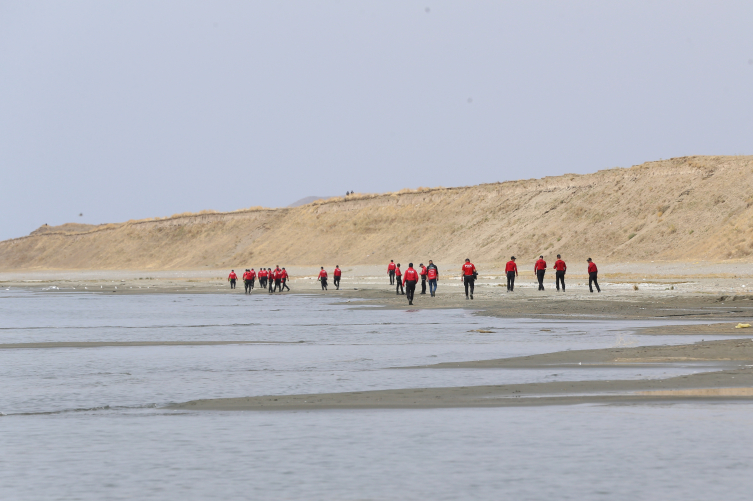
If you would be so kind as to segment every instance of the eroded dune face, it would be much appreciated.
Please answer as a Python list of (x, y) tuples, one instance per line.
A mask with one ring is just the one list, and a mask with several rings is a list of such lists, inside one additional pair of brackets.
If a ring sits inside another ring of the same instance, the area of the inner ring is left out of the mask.
[(38, 230), (27, 237), (0, 242), (0, 269), (178, 269), (233, 266), (240, 262), (284, 262), (292, 265), (329, 264), (380, 264), (391, 258), (398, 248), (403, 255), (430, 255), (437, 262), (454, 262), (471, 255), (476, 262), (503, 262), (512, 254), (526, 259), (559, 251), (571, 261), (591, 256), (597, 261), (690, 260), (753, 259), (753, 156), (728, 157), (688, 157), (652, 162), (626, 169), (610, 169), (587, 175), (569, 175), (457, 188), (418, 189), (378, 195), (355, 195), (318, 201), (301, 207), (274, 209), (255, 208), (226, 213), (208, 212), (90, 227), (63, 226)]

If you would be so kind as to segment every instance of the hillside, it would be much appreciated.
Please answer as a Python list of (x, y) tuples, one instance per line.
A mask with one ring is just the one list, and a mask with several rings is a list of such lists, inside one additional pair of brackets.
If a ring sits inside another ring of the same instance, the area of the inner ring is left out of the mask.
[(0, 242), (0, 270), (37, 269), (183, 269), (285, 265), (381, 264), (392, 258), (403, 261), (433, 258), (436, 262), (457, 262), (468, 256), (478, 263), (500, 263), (513, 254), (527, 261), (543, 253), (550, 258), (559, 251), (571, 261), (591, 256), (598, 261), (705, 260), (753, 259), (753, 156), (689, 157), (652, 162), (630, 168), (605, 170), (586, 175), (569, 175), (456, 188), (419, 189), (379, 195), (363, 195), (325, 200), (294, 208), (244, 210), (227, 213), (212, 212), (97, 226), (90, 229), (56, 227), (21, 238)]

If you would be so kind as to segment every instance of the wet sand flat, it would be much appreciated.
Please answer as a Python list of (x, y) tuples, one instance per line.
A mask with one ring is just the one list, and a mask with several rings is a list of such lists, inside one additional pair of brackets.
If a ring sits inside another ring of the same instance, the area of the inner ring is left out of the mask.
[(196, 346), (229, 345), (264, 344), (294, 344), (303, 343), (303, 341), (293, 341), (289, 342), (281, 341), (131, 341), (121, 342), (99, 341), (91, 342), (49, 342), (27, 343), (12, 343), (0, 344), (0, 350), (9, 349), (45, 349), (68, 348), (89, 348), (112, 347), (135, 347), (158, 346)]

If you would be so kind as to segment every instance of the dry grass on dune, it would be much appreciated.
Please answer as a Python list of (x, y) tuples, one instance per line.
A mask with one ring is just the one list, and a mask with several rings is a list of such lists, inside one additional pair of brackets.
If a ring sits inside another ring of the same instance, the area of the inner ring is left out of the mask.
[(559, 251), (571, 260), (592, 256), (599, 261), (622, 260), (751, 260), (753, 246), (753, 156), (730, 157), (689, 157), (653, 162), (626, 169), (610, 169), (587, 175), (569, 175), (456, 188), (422, 188), (383, 194), (358, 194), (321, 200), (297, 208), (271, 209), (256, 207), (225, 213), (207, 212), (179, 214), (166, 218), (87, 227), (42, 227), (28, 237), (0, 242), (0, 270), (53, 268), (58, 269), (165, 269), (264, 265), (279, 262), (302, 265), (327, 264), (380, 264), (389, 259), (432, 258), (440, 262), (459, 261), (467, 256), (482, 263), (502, 263), (512, 254), (527, 260), (543, 254), (550, 258)]

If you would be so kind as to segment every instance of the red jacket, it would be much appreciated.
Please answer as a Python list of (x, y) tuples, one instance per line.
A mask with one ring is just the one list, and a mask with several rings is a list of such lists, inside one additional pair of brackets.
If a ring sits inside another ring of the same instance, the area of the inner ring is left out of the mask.
[(471, 263), (464, 263), (462, 267), (462, 271), (465, 277), (466, 276), (472, 276), (474, 272), (475, 270), (476, 272), (475, 266)]
[(588, 272), (591, 273), (595, 273), (598, 271), (596, 266), (595, 263), (591, 262), (588, 265)]
[(399, 267), (396, 267), (395, 272), (396, 276), (399, 277), (403, 274), (402, 273)]
[(278, 279), (282, 278), (282, 270), (278, 268), (276, 268), (272, 273), (273, 279)]
[(409, 267), (404, 274), (403, 279), (403, 284), (404, 286), (406, 281), (418, 281), (419, 275), (417, 271), (413, 268)]
[(427, 273), (427, 268), (425, 266), (421, 266), (421, 269), (420, 274), (422, 277), (426, 277)]
[(564, 261), (560, 259), (558, 259), (555, 263), (553, 267), (555, 270), (560, 271), (564, 271), (567, 269), (566, 265)]
[(429, 281), (437, 278), (437, 272), (436, 268), (432, 268), (429, 268), (427, 273)]
[(327, 278), (328, 275), (327, 274), (326, 270), (321, 270), (319, 276), (320, 280), (322, 278)]
[(244, 272), (242, 276), (243, 280), (248, 280), (248, 272)]
[(506, 265), (505, 271), (508, 272), (513, 272), (517, 273), (518, 271), (516, 263), (513, 261), (508, 261)]
[(542, 270), (546, 270), (547, 266), (546, 261), (542, 259), (538, 259), (540, 260), (537, 260), (534, 267), (534, 271)]
[(265, 269), (261, 269), (258, 273), (258, 276), (261, 280), (261, 278), (265, 278), (267, 276), (267, 272)]
[(388, 266), (388, 271), (393, 271), (397, 268), (396, 267), (395, 263), (390, 262)]
[(237, 275), (233, 272), (231, 272), (228, 278), (231, 280), (235, 280), (237, 279)]
[(341, 276), (342, 272), (341, 269), (337, 268), (335, 268), (334, 272), (333, 270), (333, 275), (337, 277)]
[(256, 277), (256, 272), (252, 270), (249, 272), (248, 273), (249, 279), (252, 280)]
[(280, 271), (280, 278), (285, 279), (289, 278), (288, 277), (288, 274), (286, 270), (284, 270), (284, 269)]

